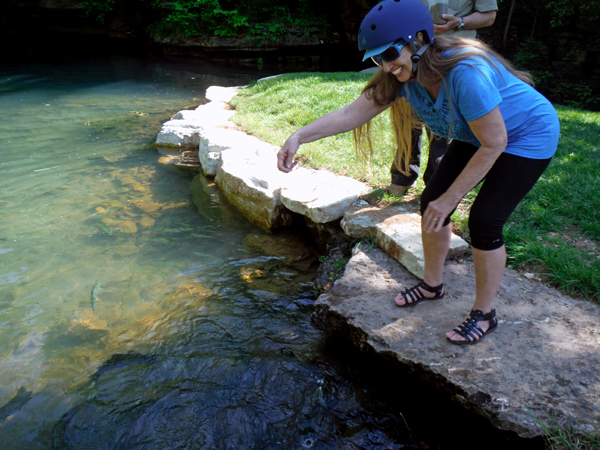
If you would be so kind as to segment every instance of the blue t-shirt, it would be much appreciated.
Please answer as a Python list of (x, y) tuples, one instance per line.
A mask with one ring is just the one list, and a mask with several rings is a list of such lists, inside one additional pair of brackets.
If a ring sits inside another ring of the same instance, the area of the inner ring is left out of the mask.
[(555, 109), (549, 101), (533, 88), (513, 75), (501, 64), (491, 57), (495, 64), (496, 68), (484, 57), (471, 56), (452, 69), (445, 78), (447, 91), (443, 82), (435, 104), (424, 87), (416, 82), (405, 82), (399, 90), (398, 97), (404, 97), (411, 104), (417, 113), (435, 134), (470, 143), (477, 146), (482, 146), (472, 132), (467, 122), (482, 117), (498, 106), (505, 122), (508, 138), (507, 153), (534, 159), (547, 159), (554, 155), (558, 142), (560, 126)]

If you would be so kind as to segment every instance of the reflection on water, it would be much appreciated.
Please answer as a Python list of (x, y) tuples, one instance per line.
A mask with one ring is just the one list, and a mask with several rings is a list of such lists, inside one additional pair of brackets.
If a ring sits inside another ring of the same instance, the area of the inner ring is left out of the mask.
[(312, 283), (317, 253), (298, 232), (270, 236), (251, 224), (230, 207), (209, 179), (174, 174), (159, 167), (153, 143), (162, 122), (182, 106), (200, 104), (207, 85), (238, 85), (250, 82), (256, 75), (232, 74), (227, 79), (219, 69), (116, 58), (79, 63), (6, 65), (0, 70), (0, 423), (0, 443), (7, 448), (397, 448), (403, 428), (397, 418), (381, 412), (364, 391), (353, 386), (323, 354), (321, 334), (307, 324), (314, 298)]

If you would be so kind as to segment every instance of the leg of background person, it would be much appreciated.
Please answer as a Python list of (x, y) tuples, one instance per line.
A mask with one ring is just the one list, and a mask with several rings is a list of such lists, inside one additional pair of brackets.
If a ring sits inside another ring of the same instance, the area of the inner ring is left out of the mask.
[(429, 153), (427, 166), (423, 176), (424, 182), (426, 186), (433, 174), (437, 168), (443, 156), (447, 150), (449, 145), (453, 140), (448, 138), (434, 135), (430, 143), (429, 148)]
[[(391, 176), (391, 184), (388, 188), (388, 192), (400, 195), (404, 193), (408, 188), (412, 186), (418, 177), (419, 173), (421, 147), (422, 135), (422, 130), (415, 129), (412, 134), (412, 142), (411, 153), (409, 162), (410, 174), (405, 176), (398, 168), (394, 159), (390, 170)], [(400, 166), (404, 164), (402, 160)]]

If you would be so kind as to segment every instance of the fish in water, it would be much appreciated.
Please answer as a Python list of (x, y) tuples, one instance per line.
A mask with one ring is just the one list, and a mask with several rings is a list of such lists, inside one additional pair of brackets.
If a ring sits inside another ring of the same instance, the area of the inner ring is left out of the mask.
[(101, 282), (98, 280), (96, 280), (91, 291), (91, 306), (94, 313), (95, 313), (95, 308), (96, 300), (97, 300)]

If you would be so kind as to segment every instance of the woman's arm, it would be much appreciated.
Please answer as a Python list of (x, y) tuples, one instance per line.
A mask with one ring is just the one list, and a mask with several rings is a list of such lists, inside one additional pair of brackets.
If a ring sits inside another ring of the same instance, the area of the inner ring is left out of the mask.
[(507, 135), (505, 123), (498, 106), (489, 113), (468, 123), (473, 133), (482, 145), (477, 151), (463, 170), (446, 192), (437, 199), (429, 203), (423, 217), (423, 227), (426, 232), (438, 231), (442, 228), (444, 220), (457, 205), (465, 195), (483, 179), (498, 158), (505, 151), (507, 144)]
[(318, 119), (294, 132), (287, 140), (277, 154), (278, 162), (277, 166), (279, 170), (287, 173), (291, 171), (296, 164), (294, 157), (300, 145), (318, 140), (327, 137), (350, 131), (364, 124), (391, 106), (394, 102), (380, 106), (374, 99), (368, 99), (363, 92), (361, 96), (352, 103), (344, 107), (326, 114)]

